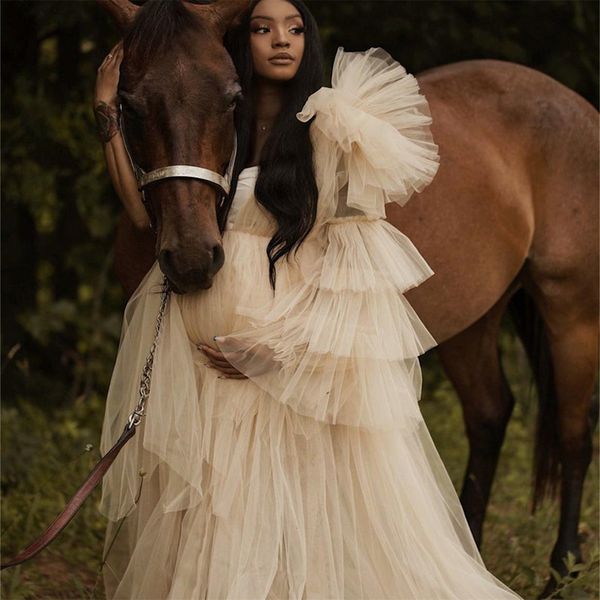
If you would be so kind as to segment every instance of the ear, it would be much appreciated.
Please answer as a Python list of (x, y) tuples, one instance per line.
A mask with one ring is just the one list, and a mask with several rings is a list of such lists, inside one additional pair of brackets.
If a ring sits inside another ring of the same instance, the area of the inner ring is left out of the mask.
[(135, 17), (139, 9), (140, 8), (128, 0), (95, 0), (99, 5), (111, 15), (118, 27), (122, 33), (126, 31)]
[(207, 5), (187, 3), (188, 9), (209, 17), (222, 33), (224, 35), (227, 30), (237, 25), (243, 13), (250, 5), (250, 0), (217, 0)]
[(239, 24), (241, 16), (245, 10), (249, 8), (250, 4), (250, 0), (218, 0), (215, 4), (215, 8), (217, 12), (225, 31)]

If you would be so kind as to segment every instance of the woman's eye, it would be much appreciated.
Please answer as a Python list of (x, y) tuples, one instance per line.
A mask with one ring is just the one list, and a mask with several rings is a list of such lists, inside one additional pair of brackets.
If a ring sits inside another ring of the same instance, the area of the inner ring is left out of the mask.
[[(296, 26), (289, 30), (296, 34), (300, 34), (304, 32), (305, 28), (302, 26)], [(261, 26), (254, 29), (252, 33), (259, 33), (263, 31), (269, 31), (269, 28), (266, 26)]]

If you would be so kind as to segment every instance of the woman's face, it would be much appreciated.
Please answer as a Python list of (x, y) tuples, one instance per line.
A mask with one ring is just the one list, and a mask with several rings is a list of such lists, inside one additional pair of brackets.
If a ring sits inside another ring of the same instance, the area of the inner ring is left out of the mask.
[(304, 25), (301, 15), (293, 4), (284, 0), (261, 0), (254, 8), (251, 15), (250, 24), (250, 47), (255, 75), (271, 80), (280, 81), (286, 81), (292, 79), (297, 73), (304, 51)]

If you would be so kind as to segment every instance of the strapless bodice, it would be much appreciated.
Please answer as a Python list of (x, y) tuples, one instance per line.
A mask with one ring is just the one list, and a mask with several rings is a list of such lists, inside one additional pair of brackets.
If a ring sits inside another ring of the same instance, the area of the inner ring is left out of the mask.
[(227, 220), (226, 229), (230, 229), (233, 224), (236, 220), (242, 207), (253, 197), (256, 180), (258, 176), (260, 167), (257, 165), (243, 169), (239, 175), (237, 186)]

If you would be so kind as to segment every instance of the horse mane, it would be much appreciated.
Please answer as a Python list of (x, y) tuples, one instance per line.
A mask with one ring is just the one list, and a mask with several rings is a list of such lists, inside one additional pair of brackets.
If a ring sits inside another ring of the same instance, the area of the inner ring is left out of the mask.
[[(136, 17), (124, 38), (124, 43), (127, 47), (129, 55), (133, 61), (151, 59), (158, 54), (167, 50), (172, 41), (187, 30), (203, 28), (202, 22), (193, 12), (186, 9), (183, 0), (147, 0), (141, 7)], [(192, 0), (193, 4), (211, 4), (213, 0)]]

